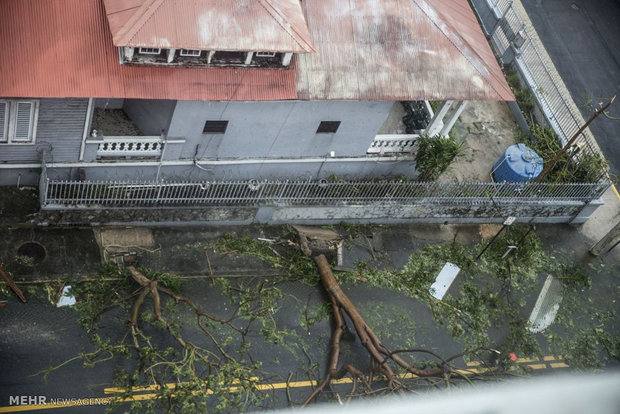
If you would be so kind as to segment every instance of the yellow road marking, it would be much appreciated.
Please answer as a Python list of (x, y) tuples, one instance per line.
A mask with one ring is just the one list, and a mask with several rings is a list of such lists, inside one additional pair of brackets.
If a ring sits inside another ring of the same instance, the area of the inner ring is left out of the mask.
[(528, 363), (537, 362), (538, 360), (538, 359), (520, 358), (519, 358), (515, 361), (518, 363)]
[[(64, 403), (54, 403), (27, 405), (10, 406), (0, 407), (0, 413), (7, 413), (31, 411), (57, 408), (92, 405), (87, 401), (99, 401), (99, 404), (108, 404), (112, 402), (118, 402), (123, 403), (156, 399), (160, 397), (158, 393), (145, 393), (143, 394), (133, 394), (132, 396), (124, 398), (119, 396), (115, 397), (87, 398), (71, 400), (67, 399)], [(254, 389), (260, 391), (266, 391), (290, 388), (294, 388), (313, 387), (318, 385), (318, 382), (314, 380), (307, 380), (303, 381), (296, 381), (253, 385)], [(104, 393), (109, 394), (142, 391), (155, 391), (159, 389), (158, 385), (132, 387), (130, 390), (122, 388), (117, 388), (113, 387), (104, 389)], [(490, 368), (481, 367), (479, 368), (458, 369), (455, 372), (461, 375), (469, 375), (487, 372)], [(332, 380), (330, 384), (350, 384), (354, 382), (353, 378), (345, 377), (344, 378)], [(562, 362), (549, 363), (552, 368), (565, 368), (569, 367), (566, 363)], [(528, 364), (527, 366), (535, 370), (543, 369), (547, 368), (547, 364)], [(409, 379), (418, 378), (416, 374), (406, 373), (396, 376), (402, 379)], [(223, 388), (223, 390), (229, 392), (238, 392), (242, 387), (234, 386)], [(542, 360), (547, 361), (561, 360), (561, 356), (556, 357), (552, 356), (544, 356)], [(473, 367), (478, 367), (483, 363), (480, 361), (471, 361), (466, 364)], [(214, 393), (212, 390), (208, 389), (203, 391), (193, 391), (192, 394), (205, 393), (210, 395)], [(169, 383), (164, 386), (169, 389), (173, 389), (177, 387), (177, 383)], [(518, 362), (537, 362), (537, 360), (523, 358), (516, 361)], [(259, 377), (251, 377), (249, 381), (258, 381)], [(239, 384), (241, 381), (237, 379), (230, 384)], [(377, 380), (383, 377), (376, 377)]]
[[(151, 391), (160, 389), (160, 385), (155, 385), (143, 386), (136, 386), (131, 388), (131, 392)], [(128, 390), (124, 388), (110, 387), (112, 388), (104, 388), (104, 393), (107, 394), (119, 393), (123, 393)], [(168, 383), (163, 386), (168, 389), (174, 389), (179, 385), (176, 383)], [(247, 380), (250, 382), (258, 382), (260, 378), (256, 377), (251, 377)], [(234, 379), (230, 384), (238, 384), (242, 382), (238, 379)], [(221, 382), (220, 385), (224, 385)]]
[(612, 188), (615, 194), (618, 198), (619, 200), (620, 198), (620, 194), (615, 186), (616, 185), (612, 185)]

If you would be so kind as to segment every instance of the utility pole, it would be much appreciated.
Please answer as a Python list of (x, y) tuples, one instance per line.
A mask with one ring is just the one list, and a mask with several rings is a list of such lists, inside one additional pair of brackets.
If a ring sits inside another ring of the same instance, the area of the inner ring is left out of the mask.
[[(593, 256), (597, 256), (601, 254), (602, 250), (618, 236), (620, 236), (620, 220), (601, 240), (594, 245), (592, 247), (589, 251)], [(616, 246), (614, 245), (612, 248)]]
[(615, 101), (615, 95), (609, 101), (598, 109), (594, 113), (587, 121), (569, 140), (561, 150), (557, 152), (553, 158), (549, 161), (545, 163), (545, 166), (543, 170), (539, 175), (534, 182), (541, 182), (544, 177), (550, 172), (562, 155), (568, 151), (580, 135), (599, 115), (603, 114), (606, 109)]

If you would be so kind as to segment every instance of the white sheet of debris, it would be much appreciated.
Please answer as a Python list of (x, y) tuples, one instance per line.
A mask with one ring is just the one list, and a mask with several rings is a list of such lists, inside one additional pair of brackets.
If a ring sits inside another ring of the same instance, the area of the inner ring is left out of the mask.
[(436, 279), (429, 289), (429, 293), (438, 300), (442, 300), (444, 296), (459, 273), (461, 269), (456, 265), (449, 262), (446, 262)]
[(76, 303), (76, 300), (74, 296), (69, 293), (72, 286), (68, 285), (63, 288), (61, 297), (57, 303), (57, 307), (72, 306)]

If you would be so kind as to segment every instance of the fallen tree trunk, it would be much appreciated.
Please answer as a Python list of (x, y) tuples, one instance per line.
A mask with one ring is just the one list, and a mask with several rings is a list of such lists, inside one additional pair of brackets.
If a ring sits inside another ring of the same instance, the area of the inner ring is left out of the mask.
[(330, 298), (335, 325), (332, 332), (330, 361), (324, 379), (302, 405), (306, 405), (320, 393), (331, 380), (340, 378), (348, 373), (354, 377), (362, 380), (368, 389), (370, 387), (363, 374), (351, 364), (346, 364), (339, 370), (338, 366), (342, 334), (347, 328), (343, 315), (343, 311), (349, 317), (362, 344), (371, 356), (371, 366), (377, 367), (385, 376), (389, 387), (395, 391), (400, 391), (403, 387), (389, 362), (395, 363), (410, 373), (420, 377), (440, 376), (449, 371), (449, 367), (445, 364), (440, 367), (428, 369), (416, 368), (396, 353), (389, 350), (381, 341), (361, 315), (353, 303), (343, 291), (334, 276), (330, 266), (325, 256), (321, 254), (312, 257), (318, 269), (322, 285)]

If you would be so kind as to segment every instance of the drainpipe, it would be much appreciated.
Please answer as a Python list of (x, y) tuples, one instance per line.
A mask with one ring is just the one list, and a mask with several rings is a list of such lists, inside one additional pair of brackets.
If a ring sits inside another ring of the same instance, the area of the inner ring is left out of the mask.
[(156, 181), (159, 181), (160, 173), (160, 172), (165, 154), (165, 152), (167, 145), (167, 135), (163, 129), (160, 136), (161, 141), (162, 149), (160, 156), (159, 164), (158, 165), (156, 177)]
[(328, 157), (333, 158), (335, 157), (335, 151), (330, 151), (330, 153), (324, 157), (319, 169), (318, 169), (316, 177), (316, 180), (319, 180), (319, 177), (323, 167)]
[(42, 152), (41, 161), (41, 172), (39, 182), (39, 200), (41, 208), (47, 206), (47, 192), (49, 180), (47, 176), (47, 172), (46, 159), (48, 152), (45, 148)]
[(92, 115), (94, 108), (93, 109), (94, 98), (89, 98), (86, 117), (84, 127), (82, 141), (80, 150), (79, 161), (83, 161), (84, 157), (85, 148), (86, 142), (87, 137), (89, 136), (88, 131), (90, 126)]

